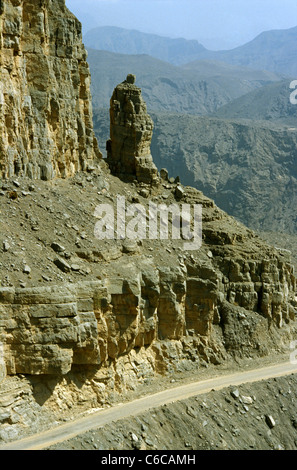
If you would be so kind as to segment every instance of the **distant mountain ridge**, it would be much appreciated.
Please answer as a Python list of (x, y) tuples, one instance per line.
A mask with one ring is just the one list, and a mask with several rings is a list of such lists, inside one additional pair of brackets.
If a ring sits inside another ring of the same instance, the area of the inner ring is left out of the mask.
[(297, 76), (297, 63), (296, 59), (297, 41), (297, 27), (284, 30), (273, 30), (264, 32), (259, 35), (253, 40), (244, 45), (228, 51), (220, 51), (216, 52), (206, 51), (202, 52), (199, 59), (208, 59), (224, 61), (230, 64), (245, 66), (254, 69), (268, 70), (276, 73), (280, 73), (289, 77), (293, 77)]
[(173, 39), (132, 30), (107, 26), (96, 28), (86, 33), (84, 40), (86, 46), (90, 48), (124, 54), (145, 54), (176, 65), (183, 65), (196, 60), (214, 60), (228, 63), (232, 65), (244, 66), (256, 70), (265, 70), (291, 77), (297, 76), (297, 63), (296, 59), (297, 41), (297, 27), (284, 30), (274, 30), (263, 32), (254, 39), (246, 44), (230, 50), (216, 51), (208, 50), (196, 40)]
[(264, 121), (268, 123), (288, 126), (297, 127), (297, 106), (290, 103), (290, 94), (292, 90), (290, 88), (290, 80), (285, 80), (278, 82), (269, 84), (258, 89), (254, 90), (243, 96), (236, 99), (222, 107), (214, 113), (214, 116), (227, 119), (247, 119), (255, 121)]
[[(103, 148), (109, 135), (109, 120), (108, 116), (109, 100), (113, 87), (130, 73), (135, 73), (155, 126), (152, 144), (152, 154), (158, 168), (166, 167), (172, 177), (179, 175), (183, 183), (197, 188), (217, 203), (219, 207), (255, 230), (281, 232), (295, 236), (297, 229), (296, 209), (297, 179), (296, 166), (297, 150), (297, 106), (290, 103), (290, 81), (297, 78), (297, 65), (295, 74), (295, 58), (291, 48), (286, 52), (287, 45), (297, 40), (297, 27), (290, 30), (264, 33), (246, 45), (230, 51), (213, 52), (205, 50), (198, 54), (200, 58), (177, 66), (145, 54), (122, 54), (88, 48), (89, 62), (92, 75), (92, 93), (94, 108), (106, 108), (94, 110), (94, 125), (99, 142)], [(271, 69), (283, 71), (275, 74)]]
[(98, 50), (104, 50), (116, 53), (125, 54), (131, 54), (135, 55), (146, 54), (161, 60), (177, 65), (183, 64), (195, 60), (199, 54), (207, 51), (197, 40), (188, 40), (181, 38), (173, 39), (152, 34), (145, 33), (135, 30), (130, 30), (122, 28), (105, 26), (93, 29), (87, 32), (84, 37), (84, 42), (87, 47)]
[(94, 107), (109, 107), (111, 95), (115, 86), (124, 80), (129, 73), (135, 74), (137, 79), (136, 83), (141, 89), (149, 110), (167, 112), (203, 115), (214, 112), (227, 103), (251, 91), (273, 82), (280, 81), (282, 77), (267, 71), (252, 71), (243, 67), (234, 66), (206, 61), (195, 62), (184, 67), (179, 67), (146, 55), (126, 55), (92, 49), (88, 49), (88, 60), (92, 77), (92, 98)]

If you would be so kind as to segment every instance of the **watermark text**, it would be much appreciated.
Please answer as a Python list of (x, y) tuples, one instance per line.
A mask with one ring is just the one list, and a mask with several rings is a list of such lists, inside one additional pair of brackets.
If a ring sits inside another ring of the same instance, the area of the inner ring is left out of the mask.
[(184, 250), (200, 250), (202, 243), (202, 206), (198, 204), (180, 204), (173, 203), (169, 205), (163, 204), (157, 204), (151, 201), (147, 208), (140, 203), (127, 205), (125, 196), (117, 196), (116, 208), (111, 204), (100, 204), (95, 208), (94, 217), (99, 219), (95, 226), (94, 233), (95, 237), (100, 240), (114, 239), (121, 240), (127, 239), (132, 240), (142, 240), (146, 239), (155, 240), (167, 240), (171, 238), (173, 240), (184, 240), (183, 246)]

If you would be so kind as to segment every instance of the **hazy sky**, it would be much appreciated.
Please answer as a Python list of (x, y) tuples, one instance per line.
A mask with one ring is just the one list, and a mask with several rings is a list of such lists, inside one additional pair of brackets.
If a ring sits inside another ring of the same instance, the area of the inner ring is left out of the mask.
[(273, 29), (284, 29), (297, 26), (297, 0), (291, 0), (66, 0), (66, 5), (82, 22), (84, 32), (96, 26), (116, 26), (172, 37), (183, 37), (187, 39), (197, 39), (206, 47), (219, 49), (236, 47), (252, 39), (263, 31)]

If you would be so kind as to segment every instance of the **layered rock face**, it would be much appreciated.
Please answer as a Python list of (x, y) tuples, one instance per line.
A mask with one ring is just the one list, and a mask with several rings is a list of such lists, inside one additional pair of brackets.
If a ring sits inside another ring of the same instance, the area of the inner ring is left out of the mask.
[[(123, 355), (127, 357), (132, 351), (141, 348), (151, 348), (146, 357), (153, 356), (152, 370), (167, 369), (184, 358), (196, 358), (197, 364), (203, 359), (207, 362), (219, 363), (228, 351), (243, 357), (256, 351), (260, 354), (267, 354), (271, 339), (261, 340), (267, 336), (269, 324), (281, 327), (295, 319), (295, 313), (287, 293), (296, 287), (290, 266), (273, 264), (268, 271), (262, 262), (245, 261), (247, 279), (224, 281), (222, 273), (211, 265), (190, 265), (186, 267), (156, 269), (147, 265), (132, 278), (109, 279), (104, 283), (96, 281), (72, 285), (26, 289), (0, 288), (0, 309), (1, 319), (0, 338), (5, 360), (1, 365), (1, 375), (27, 374), (34, 375), (66, 375), (74, 365), (87, 365), (102, 366), (103, 370), (107, 368), (110, 361), (118, 362)], [(224, 346), (214, 336), (216, 326), (220, 325), (224, 339)], [(167, 358), (167, 349), (172, 348), (171, 358)], [(233, 268), (240, 268), (239, 262), (233, 262)]]
[(147, 113), (146, 105), (141, 95), (141, 91), (135, 84), (135, 75), (129, 74), (126, 80), (115, 88), (110, 103), (110, 139), (107, 143), (107, 161), (113, 174), (129, 181), (134, 180), (148, 184), (155, 183), (158, 178), (158, 173), (152, 158), (150, 148), (153, 130), (153, 121)]
[[(34, 288), (23, 291), (12, 289), (1, 289), (1, 305), (0, 309), (3, 327), (1, 336), (4, 346), (4, 355), (6, 359), (7, 373), (11, 375), (19, 373), (34, 374), (66, 374), (71, 368), (72, 364), (83, 362), (85, 364), (100, 362), (100, 354), (98, 346), (98, 340), (97, 322), (94, 312), (93, 300), (97, 293), (101, 290), (101, 297), (105, 297), (102, 288), (98, 282), (93, 286), (83, 284), (79, 286), (66, 285), (61, 288)], [(92, 302), (89, 306), (91, 296)]]
[[(280, 344), (279, 338), (287, 333), (294, 324), (296, 313), (296, 281), (289, 257), (267, 246), (217, 208), (214, 203), (192, 188), (184, 188), (183, 203), (203, 205), (204, 244), (199, 251), (183, 252), (181, 241), (169, 241), (164, 247), (158, 239), (153, 243), (148, 240), (148, 247), (127, 249), (127, 243), (108, 259), (108, 247), (102, 242), (105, 260), (99, 257), (99, 244), (96, 251), (77, 251), (81, 261), (81, 273), (88, 267), (89, 277), (83, 281), (77, 281), (77, 274), (65, 273), (65, 282), (45, 286), (19, 287), (0, 287), (0, 344), (2, 350), (1, 374), (66, 375), (75, 365), (88, 366), (92, 365), (105, 371), (117, 368), (121, 360), (138, 351), (142, 362), (150, 367), (151, 373), (167, 371), (184, 360), (195, 361), (197, 367), (201, 361), (219, 363), (230, 353), (238, 357), (265, 355)], [(174, 198), (176, 184), (168, 185), (168, 198)], [(74, 252), (76, 246), (69, 243), (69, 251)], [(33, 253), (30, 265), (36, 264)], [(5, 262), (9, 253), (1, 255)], [(86, 228), (89, 237), (91, 225)], [(37, 264), (42, 264), (41, 257)]]
[(86, 60), (87, 55), (82, 43), (81, 24), (68, 10), (65, 5), (65, 0), (44, 0), (36, 2), (35, 0), (6, 0), (0, 2), (0, 173), (4, 178), (16, 175), (26, 175), (32, 178), (49, 180), (55, 177), (65, 177), (73, 175), (76, 171), (84, 170), (101, 156), (93, 131), (89, 68)]

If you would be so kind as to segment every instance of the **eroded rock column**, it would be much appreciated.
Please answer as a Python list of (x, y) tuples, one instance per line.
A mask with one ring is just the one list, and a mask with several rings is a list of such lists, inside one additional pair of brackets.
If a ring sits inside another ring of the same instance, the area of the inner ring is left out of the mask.
[(112, 173), (127, 181), (137, 180), (139, 182), (149, 184), (154, 184), (158, 179), (158, 171), (153, 161), (150, 149), (153, 131), (153, 122), (147, 111), (146, 104), (143, 99), (141, 93), (141, 89), (135, 85), (135, 75), (129, 74), (127, 79), (116, 87), (113, 93), (110, 103), (110, 139), (107, 143), (107, 161)]

